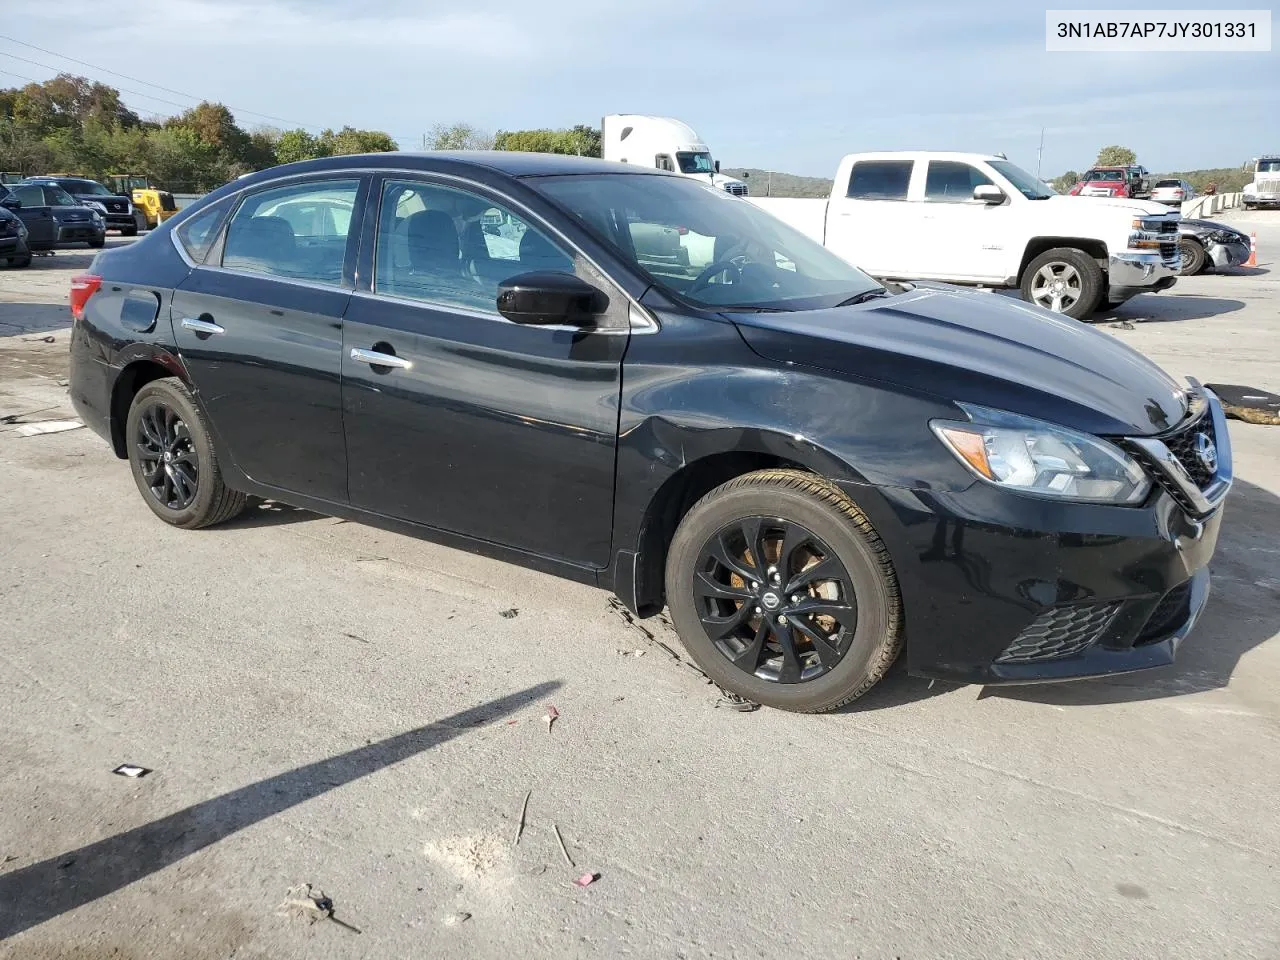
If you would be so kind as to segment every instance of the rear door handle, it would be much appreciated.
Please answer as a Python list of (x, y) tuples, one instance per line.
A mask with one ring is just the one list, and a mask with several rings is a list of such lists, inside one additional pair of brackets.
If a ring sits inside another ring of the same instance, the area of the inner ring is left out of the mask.
[(211, 335), (225, 333), (225, 329), (221, 326), (215, 323), (195, 318), (183, 318), (180, 325), (185, 329), (192, 331), (198, 334)]
[(351, 359), (374, 366), (402, 369), (408, 369), (413, 365), (410, 361), (391, 354), (358, 348), (352, 348), (350, 352)]

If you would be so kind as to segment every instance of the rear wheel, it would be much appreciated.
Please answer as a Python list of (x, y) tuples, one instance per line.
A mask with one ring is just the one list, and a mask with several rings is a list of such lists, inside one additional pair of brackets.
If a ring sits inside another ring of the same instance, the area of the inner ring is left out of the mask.
[(132, 225), (121, 227), (121, 232), (123, 236), (136, 236), (138, 233), (138, 227), (136, 222)]
[(102, 238), (96, 239), (88, 242), (89, 247), (95, 249), (100, 249), (105, 247), (105, 234)]
[(706, 674), (720, 686), (751, 701), (795, 712), (825, 712), (857, 698), (879, 681), (899, 653), (903, 642), (901, 601), (889, 553), (866, 516), (837, 487), (817, 477), (794, 470), (766, 470), (736, 478), (709, 493), (685, 515), (671, 543), (666, 570), (666, 592), (672, 620), (687, 650)]
[(1196, 275), (1204, 269), (1207, 259), (1205, 251), (1201, 244), (1194, 240), (1185, 238), (1180, 240), (1178, 245), (1181, 262), (1181, 274), (1187, 276)]
[(1024, 272), (1020, 286), (1023, 299), (1043, 308), (1082, 320), (1090, 316), (1101, 302), (1104, 290), (1104, 277), (1101, 269), (1093, 258), (1081, 250), (1073, 248), (1055, 248), (1045, 252), (1031, 261)]
[(229, 489), (223, 482), (208, 429), (187, 388), (176, 378), (164, 378), (147, 383), (133, 398), (125, 426), (129, 460), (136, 485), (151, 510), (164, 521), (180, 528), (193, 529), (221, 523), (241, 513), (248, 503), (245, 494)]

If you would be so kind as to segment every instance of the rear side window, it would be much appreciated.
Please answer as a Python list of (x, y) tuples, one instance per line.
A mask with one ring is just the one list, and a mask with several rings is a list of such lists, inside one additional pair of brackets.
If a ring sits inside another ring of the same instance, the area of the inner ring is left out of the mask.
[(175, 236), (191, 260), (198, 264), (203, 263), (232, 204), (233, 198), (228, 197), (193, 215), (176, 228)]
[(861, 161), (854, 163), (847, 194), (849, 198), (873, 200), (906, 200), (913, 164), (912, 160), (889, 160), (887, 161)]
[(953, 161), (930, 161), (928, 165), (925, 192), (926, 201), (960, 202), (972, 200), (974, 188), (981, 185), (991, 185), (992, 181), (977, 168), (965, 162)]
[(360, 180), (350, 179), (302, 183), (263, 191), (247, 196), (230, 220), (224, 245), (222, 264), (226, 268), (338, 286), (343, 284), (343, 268)]

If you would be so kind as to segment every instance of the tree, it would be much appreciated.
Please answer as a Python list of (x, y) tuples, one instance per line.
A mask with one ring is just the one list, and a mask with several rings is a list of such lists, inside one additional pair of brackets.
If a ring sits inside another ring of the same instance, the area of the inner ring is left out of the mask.
[(1053, 180), (1053, 186), (1061, 193), (1065, 193), (1071, 189), (1080, 179), (1080, 174), (1076, 171), (1070, 170)]
[(578, 125), (570, 129), (539, 129), (508, 131), (499, 131), (494, 138), (494, 148), (500, 150), (564, 154), (597, 157), (601, 156), (601, 135), (599, 130), (585, 125)]
[(275, 144), (276, 161), (281, 164), (295, 162), (329, 155), (318, 139), (302, 128), (283, 132)]
[(330, 130), (323, 131), (320, 138), (320, 144), (327, 152), (323, 155), (346, 155), (381, 152), (395, 152), (398, 148), (394, 140), (387, 134), (381, 131), (363, 130), (345, 126), (336, 133)]
[(428, 136), (429, 150), (487, 150), (494, 149), (494, 137), (485, 132), (466, 123), (458, 122), (451, 124), (438, 124), (434, 126)]
[(1132, 149), (1116, 145), (1110, 145), (1102, 148), (1099, 152), (1094, 166), (1126, 166), (1135, 164), (1137, 160), (1136, 154)]

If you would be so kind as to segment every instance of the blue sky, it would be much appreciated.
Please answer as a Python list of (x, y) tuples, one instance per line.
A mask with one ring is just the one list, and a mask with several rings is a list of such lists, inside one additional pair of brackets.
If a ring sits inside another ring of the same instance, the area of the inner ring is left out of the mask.
[[(30, 5), (0, 26), (0, 33), (145, 81), (233, 106), (242, 125), (284, 125), (247, 110), (315, 128), (347, 124), (385, 130), (412, 149), (435, 123), (465, 121), (487, 130), (594, 123), (606, 112), (654, 113), (678, 117), (696, 128), (726, 166), (746, 165), (828, 177), (843, 153), (876, 149), (942, 149), (1002, 152), (1034, 171), (1041, 126), (1045, 127), (1044, 176), (1086, 167), (1103, 144), (1127, 144), (1154, 171), (1237, 165), (1259, 152), (1280, 148), (1280, 53), (1065, 54), (1044, 51), (1044, 5), (1008, 0), (969, 4), (920, 0), (874, 5), (814, 0), (655, 1), (627, 4), (605, 0), (470, 0), (466, 5), (404, 0), (132, 0), (105, 13), (101, 0), (61, 0), (55, 5)], [(0, 40), (0, 70), (44, 80), (61, 68), (131, 90), (124, 99), (142, 114), (177, 112), (177, 107), (140, 94), (187, 105), (195, 101)], [(1090, 3), (1094, 9), (1139, 7), (1131, 3)], [(0, 73), (0, 86), (23, 82)], [(1196, 8), (1165, 1), (1158, 8)]]

